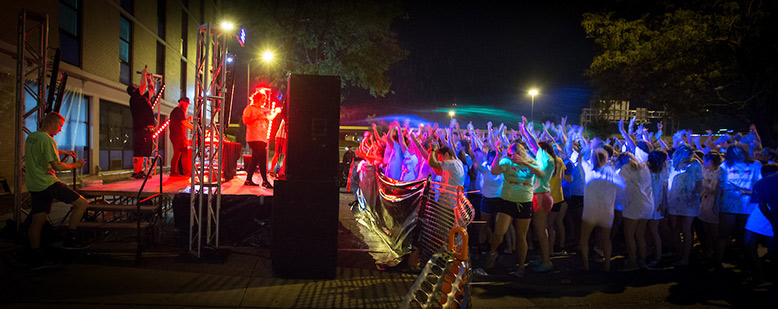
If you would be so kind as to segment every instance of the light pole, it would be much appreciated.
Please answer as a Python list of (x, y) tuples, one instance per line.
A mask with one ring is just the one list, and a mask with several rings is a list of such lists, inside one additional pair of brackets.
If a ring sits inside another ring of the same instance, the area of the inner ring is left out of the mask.
[(531, 97), (531, 121), (535, 122), (534, 121), (534, 97), (538, 94), (538, 90), (534, 89), (532, 89), (528, 92)]
[[(248, 60), (247, 66), (247, 70), (246, 99), (248, 103), (251, 91), (250, 80), (251, 63), (257, 58), (252, 58)], [(268, 50), (263, 53), (261, 59), (263, 62), (268, 63), (272, 62), (274, 58), (274, 54), (273, 52)]]

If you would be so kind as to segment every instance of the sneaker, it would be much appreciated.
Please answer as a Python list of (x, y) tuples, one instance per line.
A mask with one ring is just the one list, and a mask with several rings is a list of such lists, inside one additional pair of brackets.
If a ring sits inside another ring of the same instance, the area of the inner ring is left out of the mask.
[(83, 241), (74, 236), (71, 236), (66, 238), (63, 242), (62, 249), (69, 250), (80, 250), (89, 248), (93, 245), (92, 244), (85, 241)]
[(488, 273), (482, 268), (478, 268), (474, 270), (473, 273), (480, 276), (488, 276)]
[(546, 266), (544, 265), (540, 264), (538, 265), (533, 267), (532, 270), (537, 273), (544, 273), (552, 271), (554, 269), (553, 265)]
[(56, 261), (45, 255), (39, 252), (37, 253), (32, 253), (32, 256), (30, 258), (29, 269), (35, 271), (55, 268), (60, 266), (62, 262)]
[(273, 189), (273, 187), (268, 181), (264, 181), (262, 184), (262, 187), (269, 189)]
[(516, 267), (516, 268), (512, 273), (512, 275), (518, 278), (523, 278), (525, 274), (525, 268), (523, 267)]
[(484, 267), (485, 268), (487, 269), (492, 268), (494, 267), (496, 259), (498, 255), (498, 253), (496, 252), (490, 252), (487, 257)]

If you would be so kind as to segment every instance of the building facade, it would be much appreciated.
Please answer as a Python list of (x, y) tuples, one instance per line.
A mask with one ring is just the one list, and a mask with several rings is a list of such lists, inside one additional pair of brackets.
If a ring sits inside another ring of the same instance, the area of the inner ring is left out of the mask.
[[(49, 54), (53, 55), (53, 48), (61, 49), (60, 72), (66, 72), (69, 76), (60, 114), (67, 118), (66, 125), (56, 139), (61, 150), (72, 150), (89, 162), (82, 172), (88, 174), (122, 173), (132, 168), (132, 119), (129, 109), (129, 96), (126, 91), (127, 85), (140, 83), (140, 76), (137, 72), (147, 67), (149, 72), (161, 75), (166, 87), (160, 102), (161, 116), (166, 117), (182, 96), (193, 98), (198, 26), (204, 23), (215, 23), (221, 16), (221, 0), (30, 0), (26, 1), (7, 1), (0, 13), (0, 110), (0, 114), (6, 115), (7, 122), (0, 122), (0, 130), (13, 134), (0, 134), (0, 150), (0, 178), (13, 179), (14, 157), (14, 134), (22, 134), (14, 129), (16, 67), (18, 31), (18, 16), (22, 9), (49, 15)], [(165, 134), (159, 149), (165, 153), (171, 153), (170, 144)], [(29, 96), (27, 106), (35, 106)], [(28, 127), (35, 128), (34, 122)]]

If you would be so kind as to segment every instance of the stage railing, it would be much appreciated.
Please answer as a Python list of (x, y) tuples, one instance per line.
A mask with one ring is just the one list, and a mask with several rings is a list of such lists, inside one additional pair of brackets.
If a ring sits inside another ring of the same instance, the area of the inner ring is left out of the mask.
[(162, 207), (163, 189), (162, 173), (159, 176), (159, 193), (153, 195), (142, 200), (140, 199), (146, 184), (152, 172), (156, 167), (159, 162), (162, 162), (162, 158), (160, 155), (156, 155), (152, 160), (151, 164), (136, 197), (137, 202), (136, 204), (137, 244), (135, 266), (139, 266), (142, 253), (141, 216), (141, 204), (154, 198), (159, 198), (159, 206)]

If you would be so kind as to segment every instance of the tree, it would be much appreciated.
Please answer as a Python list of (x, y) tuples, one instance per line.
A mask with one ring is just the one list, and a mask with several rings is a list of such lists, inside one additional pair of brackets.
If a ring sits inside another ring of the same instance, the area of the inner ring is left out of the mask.
[(736, 1), (699, 1), (667, 2), (662, 9), (634, 18), (622, 18), (618, 12), (584, 13), (582, 25), (588, 36), (594, 39), (598, 52), (586, 73), (594, 86), (596, 99), (627, 99), (645, 102), (650, 107), (661, 108), (677, 119), (695, 117), (712, 112), (740, 115), (743, 123), (755, 123), (772, 145), (776, 116), (776, 100), (775, 90), (778, 47), (775, 43), (778, 36), (774, 26), (776, 1), (740, 0)]
[(390, 92), (391, 82), (387, 75), (390, 65), (407, 58), (408, 52), (400, 46), (395, 33), (390, 30), (391, 23), (402, 14), (401, 4), (395, 1), (307, 1), (238, 0), (225, 2), (225, 11), (231, 16), (236, 16), (248, 30), (249, 39), (262, 44), (263, 48), (274, 48), (286, 63), (284, 67), (279, 66), (272, 72), (277, 81), (284, 81), (284, 74), (291, 73), (330, 75), (336, 75), (341, 77), (344, 84), (367, 90), (374, 96), (383, 96)]

